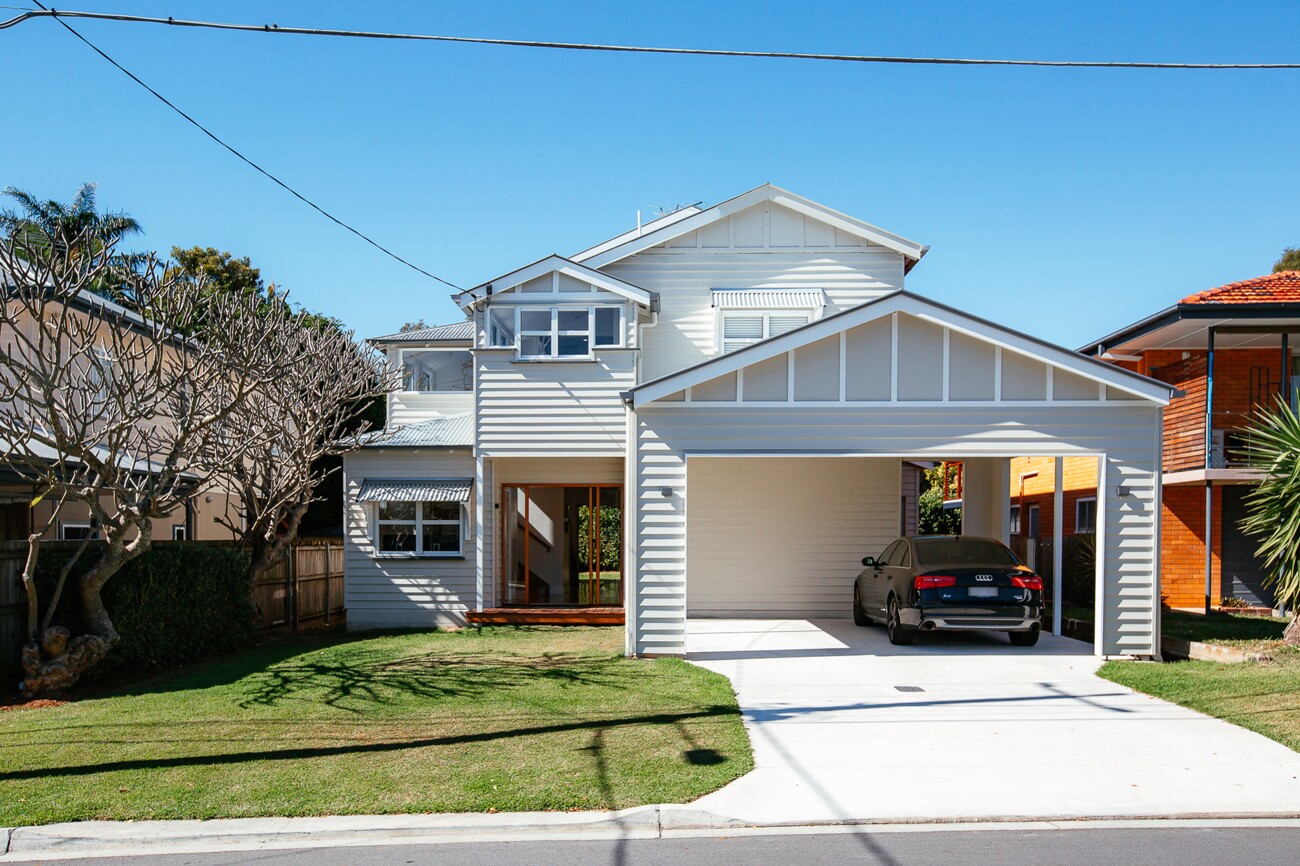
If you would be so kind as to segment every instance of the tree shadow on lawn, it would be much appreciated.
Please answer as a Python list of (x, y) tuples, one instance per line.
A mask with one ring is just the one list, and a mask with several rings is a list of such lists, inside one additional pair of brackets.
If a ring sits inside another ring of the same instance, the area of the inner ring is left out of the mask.
[(293, 701), (321, 704), (355, 713), (363, 713), (371, 705), (403, 703), (412, 698), (434, 700), (450, 698), (472, 698), (505, 690), (543, 685), (563, 687), (588, 686), (624, 689), (623, 678), (608, 671), (612, 660), (586, 658), (576, 654), (547, 654), (535, 659), (485, 655), (446, 655), (430, 652), (393, 659), (388, 653), (367, 653), (372, 658), (319, 660), (306, 657), (280, 663), (250, 675), (247, 695), (238, 706), (276, 706)]
[[(681, 725), (685, 721), (740, 716), (735, 706), (711, 705), (694, 710), (670, 713), (655, 713), (613, 718), (585, 719), (559, 723), (455, 735), (318, 747), (306, 747), (233, 753), (116, 760), (70, 766), (37, 768), (13, 771), (0, 771), (0, 782), (82, 776), (119, 771), (150, 770), (195, 766), (206, 767), (247, 764), (252, 762), (297, 760), (337, 756), (384, 753), (431, 747), (462, 745), (584, 730), (597, 731), (596, 752), (603, 753), (603, 733), (608, 730), (634, 726)], [(603, 775), (606, 771), (602, 763), (599, 770)]]

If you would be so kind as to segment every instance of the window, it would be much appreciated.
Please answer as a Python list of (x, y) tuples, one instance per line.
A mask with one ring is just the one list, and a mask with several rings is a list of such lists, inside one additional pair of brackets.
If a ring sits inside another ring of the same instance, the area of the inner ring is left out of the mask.
[(1010, 506), (1009, 529), (1010, 534), (1017, 535), (1021, 533), (1020, 508), (1019, 504)]
[(94, 350), (92, 359), (87, 370), (87, 384), (93, 391), (92, 398), (96, 413), (102, 413), (106, 411), (109, 405), (111, 387), (116, 377), (115, 361), (110, 351), (102, 346), (97, 346)]
[(877, 560), (877, 564), (881, 566), (891, 565), (892, 557), (897, 557), (901, 541), (896, 541), (887, 547)]
[(473, 368), (471, 351), (464, 349), (403, 349), (398, 352), (402, 375), (402, 390), (409, 392), (431, 393), (436, 392), (464, 392), (473, 390)]
[(811, 321), (811, 312), (777, 311), (750, 311), (722, 312), (720, 328), (722, 352), (728, 353), (763, 340), (786, 333), (804, 325)]
[(185, 524), (172, 524), (172, 541), (183, 541), (187, 540), (187, 529)]
[(1030, 537), (1037, 538), (1039, 534), (1040, 526), (1039, 520), (1040, 508), (1038, 504), (1031, 504), (1028, 508), (1028, 534)]
[(456, 556), (461, 554), (463, 510), (460, 502), (414, 502), (386, 501), (377, 503), (377, 550), (383, 554), (407, 554), (425, 556)]
[(1087, 497), (1076, 500), (1076, 520), (1075, 533), (1090, 533), (1096, 531), (1096, 497)]
[(562, 358), (589, 358), (593, 348), (622, 347), (624, 339), (624, 311), (622, 307), (557, 306), (553, 307), (505, 307), (489, 311), (488, 344), (494, 347), (517, 347), (519, 357), (529, 359)]
[(60, 521), (58, 531), (59, 540), (83, 540), (89, 538), (93, 539), (97, 537), (98, 533), (91, 523), (67, 523)]

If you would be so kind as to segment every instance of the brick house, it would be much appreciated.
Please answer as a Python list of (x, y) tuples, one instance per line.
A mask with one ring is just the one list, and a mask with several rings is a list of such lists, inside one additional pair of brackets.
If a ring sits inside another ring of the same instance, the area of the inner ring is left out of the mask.
[[(1291, 381), (1299, 369), (1290, 336), (1300, 331), (1300, 271), (1284, 271), (1200, 292), (1080, 349), (1083, 354), (1101, 358), (1178, 388), (1163, 417), (1161, 547), (1161, 594), (1164, 604), (1175, 608), (1204, 609), (1232, 596), (1253, 606), (1274, 607), (1274, 597), (1254, 553), (1255, 543), (1239, 529), (1246, 510), (1245, 496), (1259, 478), (1239, 464), (1237, 454), (1253, 412), (1281, 397), (1296, 405), (1296, 390)], [(1012, 461), (1010, 478), (1012, 535), (1022, 550), (1052, 536), (1056, 465), (1051, 458), (1023, 458)], [(1096, 460), (1066, 457), (1063, 462), (1063, 535), (1091, 530), (1095, 520)], [(1205, 537), (1211, 538), (1207, 556)]]

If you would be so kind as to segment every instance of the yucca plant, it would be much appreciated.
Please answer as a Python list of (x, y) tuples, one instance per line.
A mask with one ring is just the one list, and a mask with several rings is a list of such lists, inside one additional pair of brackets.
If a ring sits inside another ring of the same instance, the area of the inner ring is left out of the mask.
[(1257, 554), (1263, 561), (1266, 572), (1266, 582), (1273, 586), (1276, 600), (1292, 612), (1292, 619), (1284, 634), (1284, 642), (1300, 647), (1300, 618), (1295, 615), (1300, 598), (1300, 418), (1286, 401), (1279, 399), (1273, 411), (1261, 406), (1256, 410), (1246, 446), (1239, 451), (1247, 466), (1263, 474), (1263, 480), (1247, 497), (1247, 515), (1241, 527), (1258, 540)]

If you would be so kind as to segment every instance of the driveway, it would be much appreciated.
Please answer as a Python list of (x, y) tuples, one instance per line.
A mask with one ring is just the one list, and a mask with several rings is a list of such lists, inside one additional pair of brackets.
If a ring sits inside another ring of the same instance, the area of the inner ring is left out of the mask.
[(921, 635), (912, 647), (891, 647), (881, 627), (859, 628), (848, 621), (690, 620), (688, 658), (732, 679), (755, 750), (756, 770), (725, 788), (694, 802), (690, 807), (748, 823), (884, 820), (1300, 813), (1300, 755), (1260, 735), (1098, 679), (1091, 645), (1045, 634), (1035, 648), (1011, 648), (1004, 635), (989, 633)]

